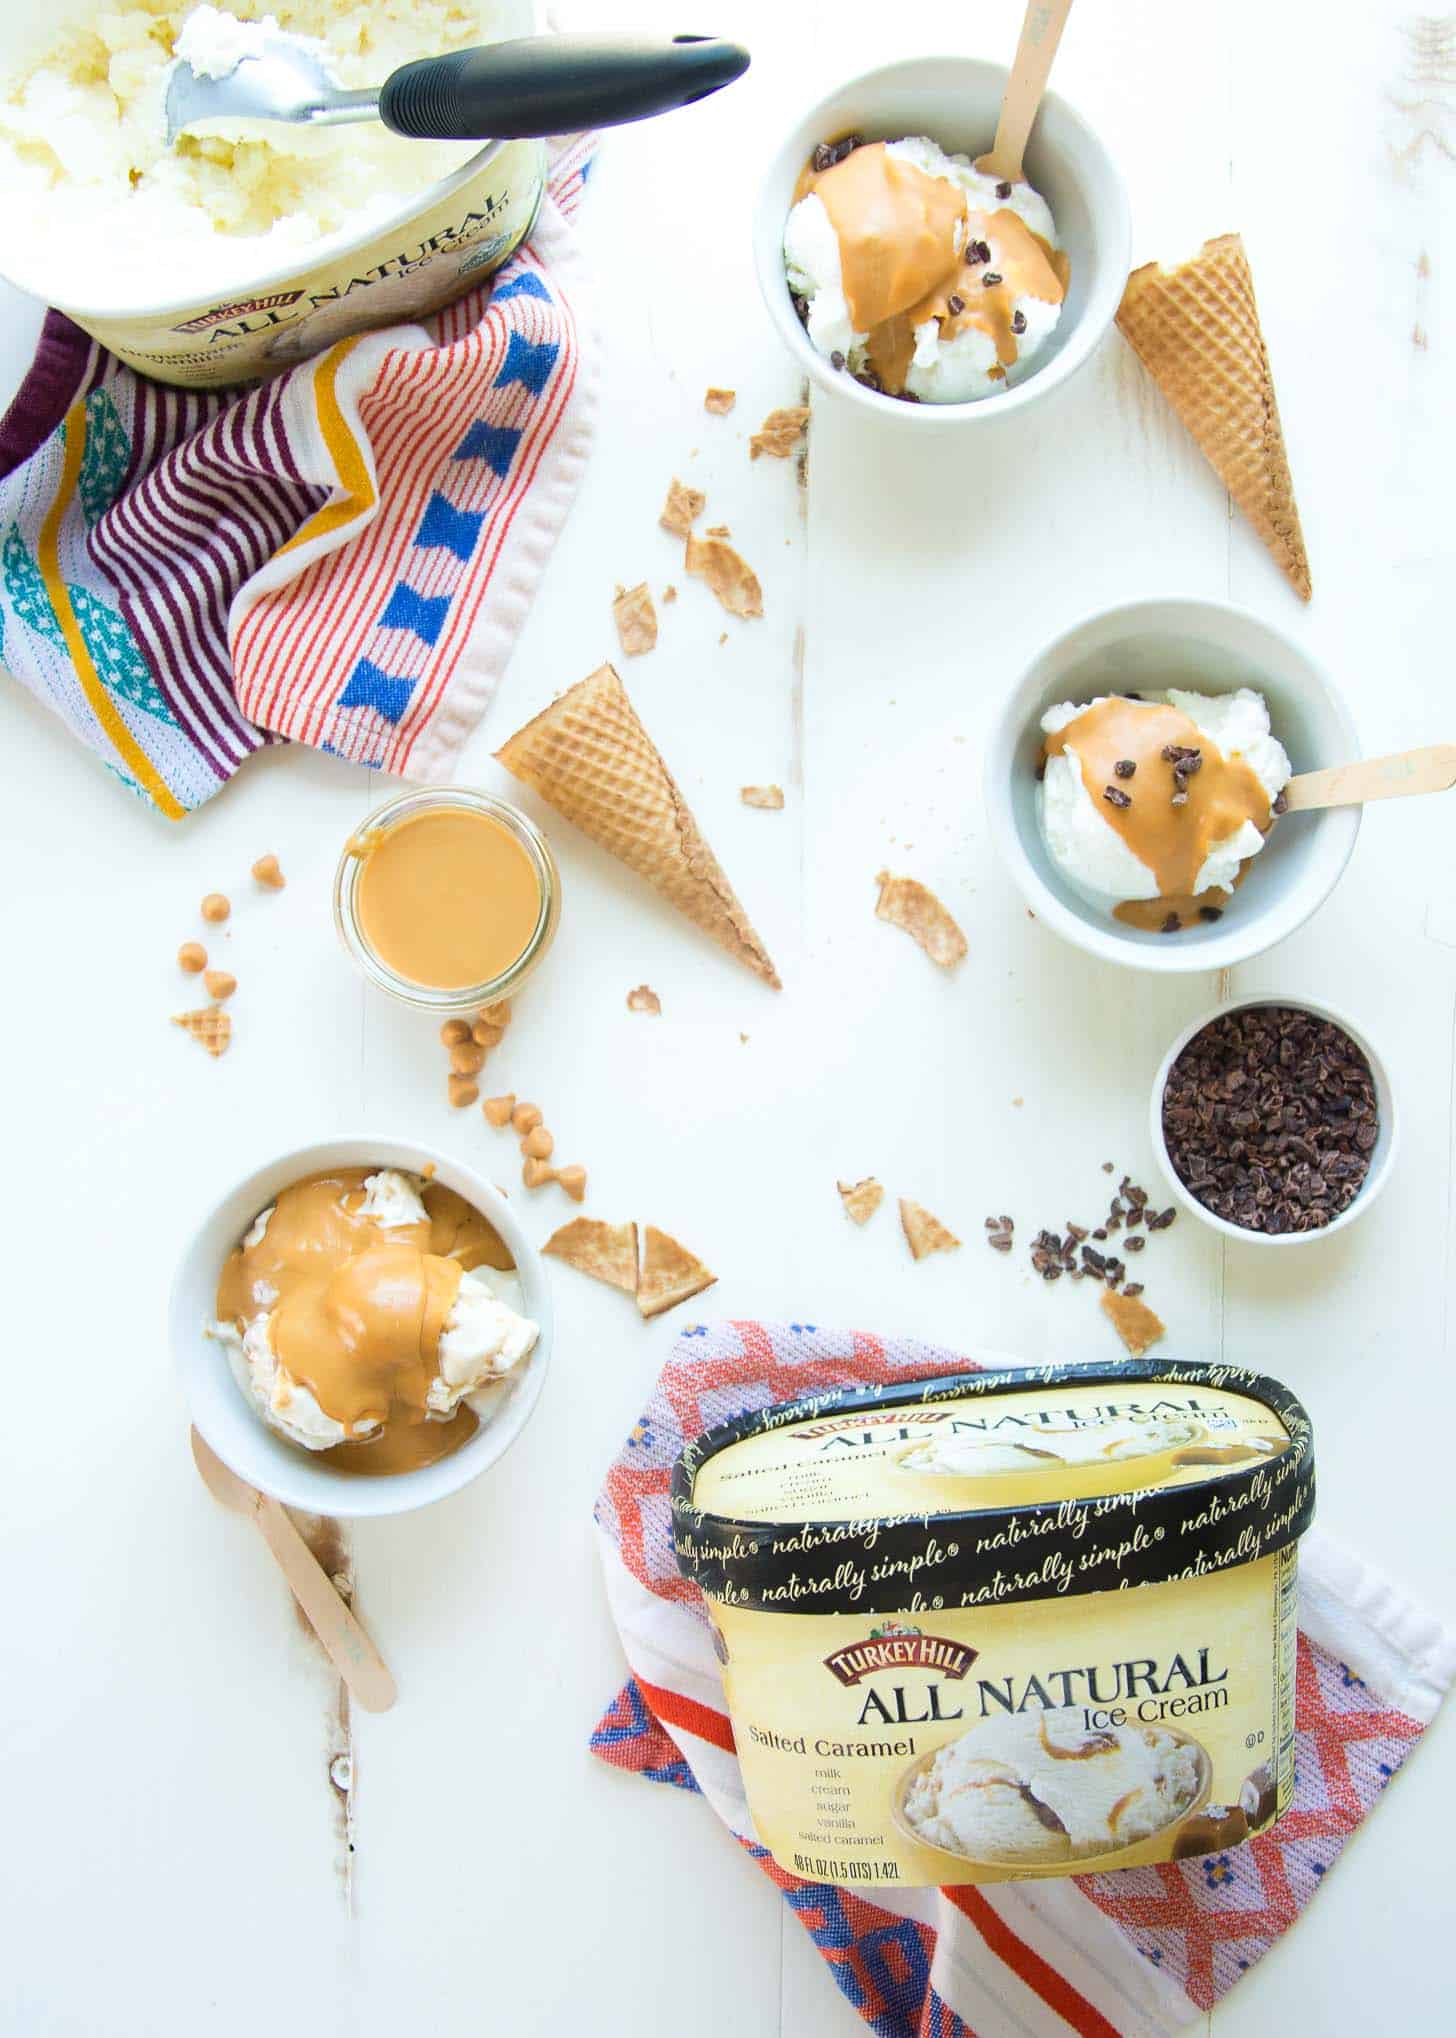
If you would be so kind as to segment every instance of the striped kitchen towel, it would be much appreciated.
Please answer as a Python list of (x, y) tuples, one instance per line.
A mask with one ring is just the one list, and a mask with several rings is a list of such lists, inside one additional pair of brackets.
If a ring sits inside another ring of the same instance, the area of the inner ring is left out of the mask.
[(173, 820), (208, 798), (262, 744), (288, 737), (366, 765), (421, 780), (447, 776), (498, 682), (580, 478), (593, 439), (597, 353), (583, 324), (584, 282), (573, 222), (591, 158), (590, 136), (555, 146), (545, 198), (530, 240), (495, 277), (426, 322), (347, 338), (271, 382), (239, 391), (186, 391), (143, 380), (57, 312), (49, 314), (34, 365), (0, 428), (0, 663), (45, 701), (128, 787)]
[(1456, 1639), (1316, 1531), (1301, 1542), (1295, 1803), (1275, 1828), (1222, 1855), (1080, 1877), (860, 1895), (841, 1887), (802, 1881), (781, 1869), (758, 1843), (747, 1808), (710, 1631), (697, 1588), (680, 1577), (673, 1555), (669, 1508), (670, 1471), (683, 1442), (731, 1416), (816, 1390), (965, 1369), (976, 1361), (927, 1345), (792, 1325), (735, 1322), (684, 1330), (643, 1414), (608, 1474), (596, 1513), (606, 1586), (632, 1674), (594, 1732), (592, 1750), (607, 1763), (702, 1795), (785, 1895), (850, 2003), (881, 2038), (1169, 2038), (1200, 2018), (1289, 1928), (1424, 1730), (1456, 1671)]

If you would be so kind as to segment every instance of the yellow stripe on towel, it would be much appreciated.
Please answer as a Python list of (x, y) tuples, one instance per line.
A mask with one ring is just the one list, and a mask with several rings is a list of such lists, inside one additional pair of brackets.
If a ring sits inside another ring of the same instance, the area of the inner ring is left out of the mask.
[(359, 444), (346, 422), (336, 393), (337, 372), (364, 335), (358, 334), (338, 343), (317, 361), (312, 380), (318, 425), (343, 494), (319, 509), (274, 556), (282, 556), (303, 544), (325, 537), (370, 511), (378, 498)]
[(87, 437), (85, 401), (78, 401), (67, 414), (64, 429), (64, 456), (61, 483), (43, 521), (38, 540), (38, 565), (70, 658), (90, 706), (125, 767), (169, 819), (181, 820), (185, 812), (128, 728), (98, 674), (79, 625), (60, 565), (59, 533), (63, 519), (76, 491)]

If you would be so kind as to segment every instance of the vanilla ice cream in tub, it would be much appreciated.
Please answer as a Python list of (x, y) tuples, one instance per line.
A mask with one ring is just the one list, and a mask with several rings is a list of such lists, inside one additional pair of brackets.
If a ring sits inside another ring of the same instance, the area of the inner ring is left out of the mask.
[(1297, 1546), (1314, 1506), (1313, 1437), (1303, 1407), (1279, 1382), (1231, 1365), (1134, 1361), (1030, 1369), (1008, 1366), (818, 1395), (741, 1415), (698, 1438), (678, 1459), (672, 1497), (677, 1563), (705, 1594), (756, 1833), (782, 1867), (801, 1877), (853, 1885), (926, 1886), (1089, 1872), (1224, 1851), (1280, 1817), (1293, 1793)]
[(406, 60), (534, 32), (533, 0), (220, 0), (217, 7), (176, 0), (17, 0), (0, 11), (0, 274), (63, 310), (129, 365), (156, 379), (192, 387), (228, 386), (276, 371), (355, 332), (418, 317), (457, 298), (509, 258), (531, 228), (544, 186), (545, 143), (530, 139), (492, 145), (408, 140), (375, 123), (318, 128), (255, 121), (225, 135), (187, 136), (167, 152), (160, 128), (167, 67), (180, 40), (197, 68), (224, 68), (237, 37), (226, 15), (254, 24), (271, 15), (284, 30), (309, 36), (342, 86), (377, 84)]

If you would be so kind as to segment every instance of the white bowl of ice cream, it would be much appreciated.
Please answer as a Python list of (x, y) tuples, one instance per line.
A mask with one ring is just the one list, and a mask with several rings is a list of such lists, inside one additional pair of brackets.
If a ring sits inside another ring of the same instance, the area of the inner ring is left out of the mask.
[(1011, 691), (987, 742), (985, 796), (992, 838), (1033, 913), (1064, 938), (1104, 959), (1155, 972), (1183, 973), (1232, 967), (1273, 946), (1303, 923), (1328, 898), (1352, 853), (1362, 814), (1358, 806), (1277, 817), (1276, 789), (1288, 775), (1352, 760), (1360, 754), (1348, 712), (1323, 670), (1297, 642), (1252, 615), (1222, 604), (1173, 596), (1097, 613), (1063, 633), (1038, 654)]
[(297, 1149), (249, 1172), (202, 1220), (182, 1253), (170, 1301), (170, 1336), (195, 1425), (237, 1475), (289, 1505), (331, 1516), (384, 1515), (413, 1509), (463, 1487), (500, 1458), (525, 1426), (540, 1393), (552, 1344), (552, 1312), (544, 1268), (503, 1196), (462, 1165), (397, 1139), (354, 1136)]
[[(756, 267), (768, 311), (790, 351), (817, 385), (874, 409), (920, 422), (1002, 415), (1055, 389), (1085, 362), (1113, 320), (1128, 274), (1130, 223), (1125, 187), (1107, 150), (1081, 116), (1055, 92), (1044, 99), (1026, 156), (1024, 184), (1003, 188), (976, 173), (973, 162), (991, 146), (1007, 76), (1004, 66), (962, 55), (907, 59), (851, 79), (808, 112), (778, 149), (759, 192), (754, 225)], [(927, 206), (927, 237), (943, 243), (951, 265), (942, 276), (937, 255), (911, 256), (892, 279), (851, 229), (863, 200)], [(855, 136), (870, 146), (828, 172), (814, 173), (815, 150)], [(911, 402), (855, 378), (867, 368), (888, 386), (903, 377)], [(1065, 294), (1048, 280), (1047, 251), (1065, 274)]]
[(533, 31), (534, 0), (217, 0), (109, 0), (15, 0), (0, 12), (0, 275), (61, 309), (143, 373), (182, 384), (223, 385), (268, 372), (364, 329), (415, 317), (458, 296), (507, 257), (531, 226), (542, 189), (545, 144), (416, 141), (375, 123), (320, 127), (245, 121), (166, 145), (163, 108), (168, 70), (180, 37), (200, 73), (223, 69), (240, 48), (236, 24), (273, 17), (284, 30), (316, 41), (325, 67), (341, 86), (377, 85), (402, 62)]

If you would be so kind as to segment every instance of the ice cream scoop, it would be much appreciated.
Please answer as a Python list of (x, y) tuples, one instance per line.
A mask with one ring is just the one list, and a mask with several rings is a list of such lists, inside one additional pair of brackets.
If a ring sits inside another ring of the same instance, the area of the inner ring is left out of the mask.
[(1267, 702), (1250, 688), (1218, 696), (1174, 688), (1158, 694), (1101, 696), (1085, 705), (1063, 702), (1043, 713), (1044, 753), (1037, 812), (1047, 852), (1064, 879), (1084, 898), (1126, 925), (1164, 933), (1222, 917), (1247, 864), (1264, 846), (1291, 775), (1289, 759), (1271, 730)]
[(453, 1191), (397, 1170), (356, 1168), (315, 1175), (289, 1186), (255, 1219), (221, 1272), (212, 1334), (224, 1345), (237, 1383), (263, 1421), (292, 1443), (355, 1470), (393, 1473), (431, 1463), (468, 1441), (490, 1401), (536, 1345), (537, 1325), (519, 1312), (520, 1292), (507, 1250), (492, 1226)]
[(950, 155), (924, 135), (867, 143), (854, 136), (818, 145), (800, 177), (784, 230), (783, 256), (789, 286), (811, 343), (829, 361), (874, 389), (920, 401), (943, 403), (981, 399), (1005, 387), (1009, 373), (1030, 363), (1058, 324), (1069, 272), (1050, 209), (1030, 184), (986, 175), (965, 155)]

